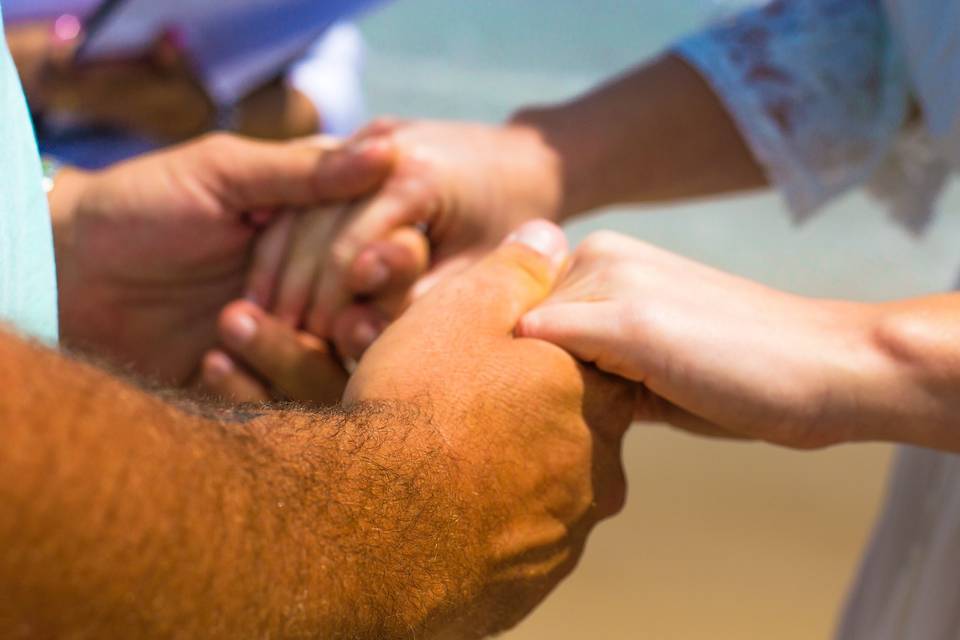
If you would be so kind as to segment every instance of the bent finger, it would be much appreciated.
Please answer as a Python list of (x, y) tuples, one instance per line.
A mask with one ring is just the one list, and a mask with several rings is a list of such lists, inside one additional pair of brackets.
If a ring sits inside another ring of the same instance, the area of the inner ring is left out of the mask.
[(208, 391), (223, 399), (238, 403), (259, 403), (268, 402), (271, 398), (270, 394), (266, 387), (253, 376), (241, 370), (238, 364), (227, 354), (218, 350), (207, 352), (202, 361), (201, 385)]
[(246, 298), (268, 310), (273, 304), (280, 275), (292, 238), (297, 215), (291, 211), (283, 214), (264, 231), (255, 247), (246, 287)]
[(333, 357), (325, 342), (313, 335), (295, 331), (250, 303), (240, 301), (230, 305), (222, 312), (219, 324), (221, 339), (230, 351), (285, 396), (296, 400), (332, 404), (339, 400), (346, 385), (346, 373)]

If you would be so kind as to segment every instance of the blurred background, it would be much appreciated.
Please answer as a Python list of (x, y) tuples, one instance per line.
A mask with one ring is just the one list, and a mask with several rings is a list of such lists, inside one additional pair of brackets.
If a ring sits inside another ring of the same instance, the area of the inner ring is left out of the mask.
[[(844, 447), (818, 453), (792, 453), (764, 446), (698, 440), (655, 427), (638, 425), (627, 440), (626, 465), (632, 491), (624, 514), (598, 529), (577, 572), (531, 619), (506, 636), (509, 640), (597, 638), (712, 639), (775, 638), (785, 640), (829, 637), (882, 495), (891, 448), (878, 445)], [(371, 50), (367, 81), (371, 113), (499, 121), (519, 105), (563, 99), (659, 51), (676, 37), (748, 2), (709, 0), (554, 0), (550, 2), (399, 0), (360, 22)], [(598, 228), (615, 228), (710, 264), (788, 290), (815, 296), (878, 300), (929, 293), (952, 286), (960, 269), (960, 215), (960, 190), (954, 185), (944, 201), (943, 212), (924, 238), (912, 238), (888, 222), (884, 212), (862, 193), (851, 194), (802, 227), (791, 225), (777, 197), (762, 195), (644, 210), (611, 210), (570, 227), (573, 241)]]

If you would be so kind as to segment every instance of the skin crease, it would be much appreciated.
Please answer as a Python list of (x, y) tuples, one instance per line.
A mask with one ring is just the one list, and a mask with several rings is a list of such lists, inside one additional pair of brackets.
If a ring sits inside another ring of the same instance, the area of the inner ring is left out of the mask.
[(198, 141), (122, 163), (100, 173), (61, 172), (50, 200), (58, 271), (61, 331), (65, 345), (102, 356), (137, 373), (176, 386), (184, 384), (196, 373), (204, 352), (216, 346), (216, 318), (225, 305), (242, 293), (258, 229), (247, 213), (290, 207), (312, 207), (325, 202), (357, 197), (379, 186), (394, 157), (388, 145), (372, 144), (363, 149), (329, 150), (309, 142), (279, 144), (250, 141), (228, 135), (213, 135)]
[[(78, 114), (95, 123), (125, 128), (164, 142), (184, 141), (210, 131), (215, 123), (216, 108), (197, 78), (189, 62), (169, 39), (160, 39), (148, 54), (139, 59), (77, 65), (73, 61), (73, 44), (55, 40), (49, 22), (36, 22), (9, 26), (6, 30), (9, 45), (31, 105), (36, 109), (50, 109)], [(310, 99), (278, 78), (259, 88), (243, 99), (237, 107), (237, 133), (265, 139), (285, 139), (311, 135), (321, 130), (321, 119)]]
[[(591, 527), (620, 508), (625, 497), (619, 449), (633, 409), (629, 387), (581, 366), (557, 346), (511, 336), (516, 319), (550, 293), (561, 262), (512, 242), (455, 281), (448, 281), (414, 305), (364, 358), (346, 392), (343, 409), (327, 413), (262, 407), (247, 415), (201, 407), (180, 408), (163, 402), (89, 367), (0, 332), (0, 358), (11, 365), (0, 370), (0, 419), (7, 444), (0, 453), (0, 633), (34, 637), (162, 638), (317, 637), (336, 639), (479, 638), (511, 626), (541, 600), (575, 565)], [(546, 248), (542, 228), (533, 245), (562, 259), (563, 236), (553, 232)], [(423, 320), (438, 317), (451, 320), (425, 333)]]

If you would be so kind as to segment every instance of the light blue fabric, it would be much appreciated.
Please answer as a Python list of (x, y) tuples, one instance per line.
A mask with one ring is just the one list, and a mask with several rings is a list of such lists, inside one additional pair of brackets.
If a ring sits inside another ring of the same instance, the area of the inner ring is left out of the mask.
[(805, 218), (832, 198), (870, 179), (890, 154), (907, 112), (911, 90), (901, 57), (878, 0), (782, 0), (738, 14), (678, 43), (675, 50), (703, 73), (725, 103), (755, 155), (798, 218)]
[(42, 187), (42, 170), (23, 92), (3, 34), (0, 27), (0, 319), (26, 334), (54, 344), (58, 339), (57, 294), (52, 232), (46, 197)]

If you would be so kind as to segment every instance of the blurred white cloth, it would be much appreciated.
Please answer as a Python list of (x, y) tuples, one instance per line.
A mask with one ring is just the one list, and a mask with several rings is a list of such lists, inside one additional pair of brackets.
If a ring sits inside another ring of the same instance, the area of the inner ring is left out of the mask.
[[(741, 13), (681, 42), (676, 50), (702, 72), (725, 103), (753, 151), (798, 218), (805, 217), (842, 192), (865, 183), (890, 204), (897, 220), (918, 233), (927, 224), (947, 177), (960, 169), (960, 3), (956, 0), (776, 0), (759, 8)], [(841, 640), (955, 640), (960, 638), (960, 455), (904, 447), (898, 455), (885, 505), (836, 636)], [(908, 122), (911, 105), (919, 107), (919, 120)]]
[[(942, 0), (777, 0), (729, 18), (679, 43), (676, 50), (702, 72), (720, 94), (772, 182), (783, 193), (796, 219), (804, 220), (832, 198), (865, 183), (888, 205), (897, 220), (917, 233), (928, 223), (948, 173), (960, 166), (960, 83), (953, 79), (960, 77), (960, 3)], [(904, 126), (913, 100), (925, 116), (913, 126)]]

